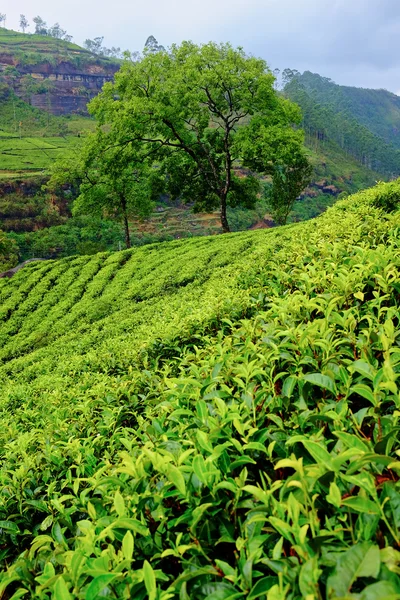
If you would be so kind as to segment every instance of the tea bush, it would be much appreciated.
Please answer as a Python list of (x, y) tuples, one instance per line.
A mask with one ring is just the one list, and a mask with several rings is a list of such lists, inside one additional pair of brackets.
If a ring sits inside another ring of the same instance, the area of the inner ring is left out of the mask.
[(132, 250), (28, 265), (10, 280), (0, 280), (0, 563), (0, 598), (80, 599), (113, 598), (164, 600), (285, 599), (356, 598), (362, 600), (400, 597), (399, 392), (400, 213), (387, 214), (375, 206), (376, 188), (342, 200), (315, 221), (274, 229), (156, 244)]

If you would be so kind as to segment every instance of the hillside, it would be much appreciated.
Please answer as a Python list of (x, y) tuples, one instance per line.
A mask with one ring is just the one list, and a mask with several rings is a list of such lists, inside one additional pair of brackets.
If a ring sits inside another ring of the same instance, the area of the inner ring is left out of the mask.
[(56, 115), (76, 113), (86, 113), (86, 106), (89, 100), (97, 95), (106, 81), (110, 81), (120, 65), (119, 61), (98, 56), (76, 45), (66, 41), (36, 34), (24, 34), (10, 30), (2, 29), (0, 33), (0, 73), (5, 81), (13, 88), (18, 96), (33, 106)]
[[(3, 189), (17, 187), (17, 193), (3, 195), (0, 189), (0, 212), (4, 213), (3, 229), (23, 233), (62, 223), (70, 208), (65, 212), (64, 194), (53, 199), (39, 190), (55, 159), (67, 156), (80, 146), (85, 130), (94, 128), (94, 122), (77, 113), (85, 113), (88, 100), (97, 94), (104, 82), (110, 80), (120, 62), (97, 56), (69, 42), (35, 34), (26, 35), (8, 30), (0, 31), (0, 177)], [(307, 144), (315, 171), (312, 183), (296, 204), (290, 219), (296, 221), (314, 217), (331, 205), (344, 193), (353, 193), (399, 173), (397, 152), (380, 139), (381, 148), (374, 155), (374, 160), (367, 160), (363, 144), (360, 151), (352, 151), (358, 140), (365, 140), (365, 132), (354, 132), (345, 119), (335, 119), (302, 89), (303, 96), (295, 93), (288, 86), (286, 91), (303, 109)], [(131, 232), (137, 243), (196, 235), (212, 234), (220, 231), (216, 214), (192, 215), (190, 207), (172, 205), (161, 202), (147, 223), (131, 223)], [(38, 254), (45, 257), (62, 256), (81, 248), (81, 241), (70, 244), (71, 236), (58, 229), (45, 234), (32, 234), (18, 240), (21, 260)], [(263, 201), (255, 212), (231, 211), (230, 217), (234, 230), (272, 226), (267, 210)], [(120, 237), (113, 235), (107, 243), (102, 238), (93, 250), (118, 248)], [(25, 190), (30, 189), (34, 178), (38, 180), (36, 202), (31, 202), (31, 194), (25, 195)], [(334, 124), (334, 131), (326, 126), (322, 129), (320, 122)], [(374, 145), (376, 136), (368, 131)], [(341, 139), (351, 140), (350, 149), (348, 141), (342, 144)], [(309, 100), (304, 101), (304, 92)]]
[(393, 93), (383, 89), (369, 89), (338, 85), (328, 78), (306, 71), (298, 78), (301, 84), (313, 97), (319, 104), (331, 106), (335, 112), (340, 113), (346, 112), (377, 136), (382, 138), (388, 143), (400, 149), (400, 97)]
[(5, 600), (12, 597), (176, 599), (185, 600), (308, 598), (397, 598), (400, 593), (398, 443), (399, 305), (399, 211), (385, 214), (375, 204), (399, 201), (399, 182), (372, 189), (340, 202), (316, 220), (283, 228), (172, 242), (132, 250), (28, 265), (9, 280), (0, 280), (0, 489), (0, 596)]

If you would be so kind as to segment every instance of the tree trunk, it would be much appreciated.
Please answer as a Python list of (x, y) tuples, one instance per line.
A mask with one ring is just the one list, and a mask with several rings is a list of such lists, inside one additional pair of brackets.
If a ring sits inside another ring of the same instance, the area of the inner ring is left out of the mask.
[(131, 248), (131, 244), (129, 228), (128, 218), (126, 210), (126, 206), (124, 206), (123, 209), (123, 219), (124, 223), (125, 239), (126, 247), (127, 249)]
[(227, 195), (224, 190), (220, 197), (220, 215), (222, 230), (223, 233), (229, 233), (230, 229), (227, 217)]

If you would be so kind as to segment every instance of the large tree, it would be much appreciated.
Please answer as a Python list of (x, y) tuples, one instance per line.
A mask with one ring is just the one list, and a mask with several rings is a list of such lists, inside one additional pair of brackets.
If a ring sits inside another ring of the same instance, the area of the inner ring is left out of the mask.
[(259, 138), (258, 170), (265, 173), (274, 161), (284, 165), (282, 156), (277, 156), (278, 149), (271, 150), (271, 137), (290, 139), (290, 148), (300, 149), (302, 142), (301, 137), (292, 127), (301, 120), (297, 106), (279, 97), (274, 89), (274, 77), (263, 60), (246, 55), (241, 48), (235, 49), (228, 44), (209, 44), (198, 46), (189, 41), (168, 51), (148, 52), (139, 63), (126, 61), (112, 83), (107, 83), (100, 95), (91, 102), (90, 109), (107, 135), (117, 155), (128, 146), (151, 157), (168, 193), (194, 203), (196, 209), (212, 209), (219, 207), (222, 229), (225, 233), (230, 230), (227, 215), (227, 205), (243, 204), (250, 206), (255, 203), (260, 191), (258, 180), (254, 175), (247, 178), (239, 177), (237, 167), (249, 142), (256, 133)]

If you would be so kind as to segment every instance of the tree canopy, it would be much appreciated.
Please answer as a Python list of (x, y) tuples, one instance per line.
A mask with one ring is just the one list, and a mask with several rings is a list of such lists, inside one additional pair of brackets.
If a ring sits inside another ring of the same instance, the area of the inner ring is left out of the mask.
[[(304, 156), (302, 132), (293, 127), (301, 118), (298, 106), (276, 94), (273, 77), (264, 60), (249, 56), (240, 48), (235, 49), (231, 45), (211, 43), (199, 46), (185, 41), (180, 46), (174, 45), (168, 52), (159, 47), (157, 52), (148, 51), (140, 61), (125, 61), (114, 82), (105, 85), (101, 94), (90, 103), (89, 110), (98, 119), (98, 127), (89, 153), (84, 149), (86, 166), (97, 164), (97, 169), (108, 178), (107, 188), (119, 185), (118, 178), (110, 176), (115, 164), (124, 164), (125, 194), (131, 185), (140, 186), (140, 201), (146, 207), (155, 189), (193, 205), (195, 211), (219, 209), (223, 233), (230, 230), (227, 215), (227, 206), (253, 207), (261, 192), (260, 173), (272, 175), (272, 166), (292, 164), (294, 155)], [(93, 197), (82, 187), (81, 208), (90, 207)], [(245, 177), (241, 176), (238, 166), (248, 166), (252, 172)], [(143, 182), (151, 174), (151, 186)], [(257, 148), (257, 156), (251, 149), (252, 145)], [(135, 172), (135, 184), (130, 175)]]
[(73, 211), (74, 215), (90, 214), (96, 217), (111, 217), (122, 221), (124, 227), (126, 246), (130, 248), (129, 218), (142, 218), (149, 215), (152, 209), (152, 200), (157, 191), (157, 181), (145, 157), (138, 152), (130, 145), (123, 147), (110, 145), (108, 136), (103, 131), (99, 130), (87, 138), (81, 152), (76, 155), (75, 159), (60, 162), (55, 165), (48, 187), (53, 188), (68, 181), (79, 185), (80, 193), (74, 203)]

